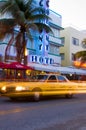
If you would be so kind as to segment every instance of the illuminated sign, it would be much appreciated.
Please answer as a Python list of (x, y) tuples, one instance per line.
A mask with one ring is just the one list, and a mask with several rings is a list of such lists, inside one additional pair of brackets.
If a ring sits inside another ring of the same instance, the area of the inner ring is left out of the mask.
[(38, 56), (34, 55), (30, 55), (30, 62), (35, 62), (43, 64), (54, 64), (54, 59), (47, 57)]

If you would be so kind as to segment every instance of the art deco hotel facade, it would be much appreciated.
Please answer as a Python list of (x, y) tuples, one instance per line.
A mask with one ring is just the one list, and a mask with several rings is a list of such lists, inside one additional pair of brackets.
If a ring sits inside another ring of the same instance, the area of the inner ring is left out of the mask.
[[(33, 32), (33, 42), (31, 42), (26, 36), (27, 40), (27, 65), (34, 67), (36, 70), (49, 71), (47, 72), (51, 71), (56, 72), (58, 68), (59, 73), (62, 70), (67, 72), (67, 70), (65, 69), (68, 69), (68, 73), (69, 71), (69, 69), (68, 68), (59, 68), (61, 67), (61, 61), (60, 48), (64, 46), (63, 42), (61, 42), (60, 31), (62, 31), (63, 30), (62, 25), (62, 16), (59, 14), (51, 10), (50, 11), (49, 4), (50, 0), (35, 0), (35, 4), (33, 3), (35, 7), (35, 5), (39, 7), (39, 6), (45, 8), (45, 13), (52, 19), (48, 21), (45, 21), (45, 23), (49, 25), (51, 28), (53, 32), (53, 34), (49, 34), (44, 31), (40, 33), (36, 32)], [(0, 60), (3, 61), (4, 59), (5, 53), (5, 49), (9, 40), (10, 36), (9, 35), (2, 41), (0, 41)], [(7, 62), (12, 62), (16, 60), (15, 58), (16, 54), (13, 50), (14, 50), (12, 45), (11, 51), (9, 52), (10, 58)], [(2, 3), (7, 1), (1, 0), (0, 2), (0, 6)], [(17, 32), (18, 31), (16, 27), (15, 32), (15, 36)], [(71, 70), (70, 68), (70, 73), (71, 73), (72, 68)], [(62, 36), (63, 38), (63, 35)]]

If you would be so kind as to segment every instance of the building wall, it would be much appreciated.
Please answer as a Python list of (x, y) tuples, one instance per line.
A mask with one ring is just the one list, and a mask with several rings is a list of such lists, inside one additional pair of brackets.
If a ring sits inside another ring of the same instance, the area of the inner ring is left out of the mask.
[[(48, 14), (51, 19), (52, 20), (48, 21), (48, 23), (52, 29), (53, 33), (53, 36), (52, 34), (48, 34), (44, 32), (43, 32), (40, 34), (39, 34), (35, 32), (34, 36), (34, 40), (32, 44), (29, 40), (28, 43), (30, 44), (26, 44), (29, 46), (27, 46), (28, 50), (28, 59), (29, 61), (27, 62), (32, 62), (44, 64), (51, 64), (59, 66), (61, 65), (61, 59), (59, 51), (60, 46), (62, 46), (60, 36), (60, 30), (64, 28), (61, 27), (62, 19), (61, 15), (60, 15), (57, 13), (51, 10), (48, 9), (50, 8), (46, 6), (46, 4), (47, 0), (43, 0), (45, 1), (41, 1), (42, 2), (42, 6), (46, 8), (45, 9), (49, 11), (49, 14)], [(37, 6), (41, 6), (40, 5), (40, 0), (37, 1)], [(47, 47), (48, 45), (48, 49)], [(46, 59), (48, 60), (45, 60)]]
[(62, 66), (72, 66), (73, 64), (73, 54), (74, 54), (79, 51), (85, 50), (82, 46), (81, 44), (83, 39), (86, 38), (86, 33), (82, 31), (80, 31), (72, 27), (68, 27), (64, 28), (64, 30), (61, 30), (60, 33), (61, 38), (65, 38), (64, 39), (63, 47), (60, 47), (60, 53), (63, 54), (64, 54), (64, 58), (63, 59), (65, 60), (62, 60)]
[[(45, 49), (47, 44), (49, 46), (45, 53), (42, 52), (42, 50), (39, 50), (39, 45), (41, 45), (41, 43), (44, 44), (45, 40), (44, 40), (41, 42), (39, 38), (39, 35), (42, 39), (43, 38), (42, 36), (43, 34), (41, 35), (38, 34), (38, 33), (34, 35), (34, 40), (32, 44), (29, 40), (28, 42), (27, 46), (28, 45), (27, 49), (28, 47), (29, 61), (32, 62), (31, 57), (34, 55), (34, 56), (38, 56), (39, 58), (39, 56), (48, 58), (53, 60), (53, 64), (57, 64), (59, 67), (61, 64), (61, 59), (59, 51), (60, 46), (62, 46), (60, 36), (60, 30), (64, 28), (61, 27), (61, 23), (62, 19), (61, 15), (60, 15), (56, 13), (51, 10), (48, 11), (50, 11), (49, 13), (49, 17), (53, 20), (49, 21), (49, 23), (52, 29), (53, 33), (53, 35), (51, 34), (44, 34), (46, 37), (47, 38), (49, 39), (47, 40), (45, 45), (44, 47)], [(32, 52), (31, 48), (32, 49), (34, 50)], [(36, 62), (35, 59), (34, 62)], [(54, 20), (56, 19), (57, 21)], [(31, 47), (32, 45), (32, 48)], [(32, 54), (33, 52), (33, 55)]]

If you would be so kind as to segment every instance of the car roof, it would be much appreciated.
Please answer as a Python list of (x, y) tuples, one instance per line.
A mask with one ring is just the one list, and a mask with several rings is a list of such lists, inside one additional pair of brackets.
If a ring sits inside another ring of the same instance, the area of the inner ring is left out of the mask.
[(35, 74), (38, 75), (55, 75), (62, 76), (64, 75), (58, 74), (50, 73), (48, 74)]

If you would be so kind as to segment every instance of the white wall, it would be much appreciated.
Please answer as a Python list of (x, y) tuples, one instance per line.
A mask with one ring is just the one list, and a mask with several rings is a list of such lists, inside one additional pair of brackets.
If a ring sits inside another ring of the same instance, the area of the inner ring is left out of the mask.
[[(61, 37), (65, 37), (65, 41), (64, 46), (60, 48), (60, 53), (65, 53), (65, 59), (66, 60), (62, 61), (62, 65), (65, 66), (71, 66), (72, 64), (72, 59), (71, 61), (72, 52), (74, 54), (75, 53), (79, 51), (80, 51), (84, 50), (81, 45), (82, 40), (85, 38), (86, 38), (86, 33), (83, 33), (83, 32), (71, 27), (66, 27), (68, 28), (63, 28), (65, 29), (60, 31), (60, 35)], [(72, 44), (72, 37), (79, 39), (79, 45), (77, 46)]]

